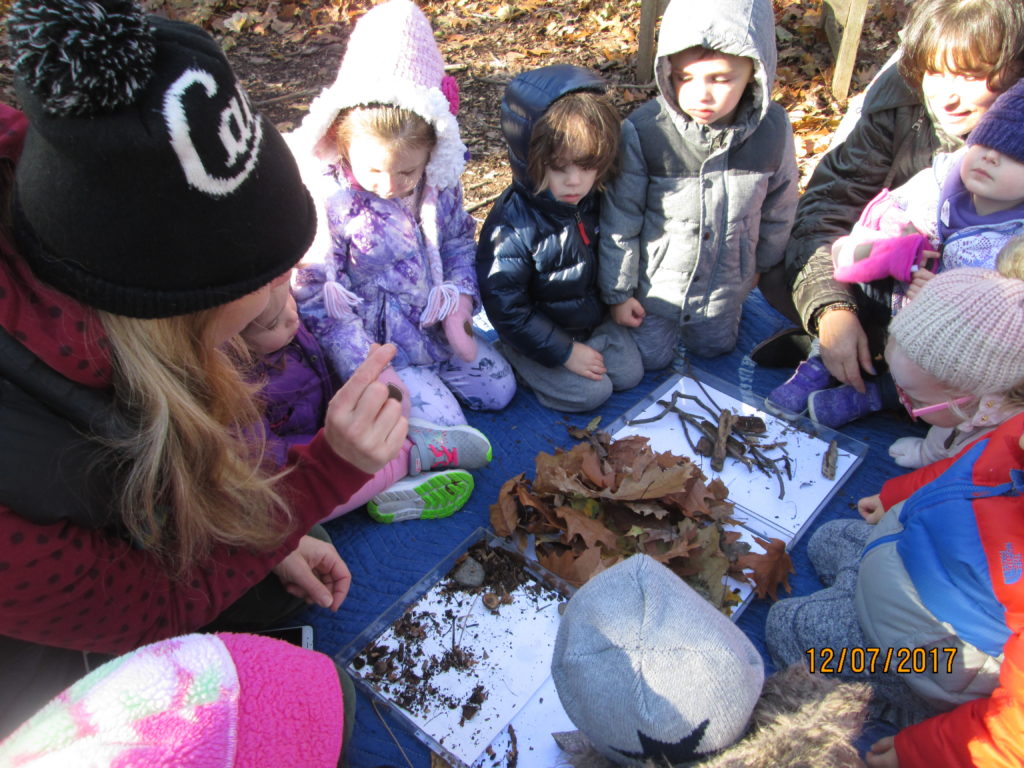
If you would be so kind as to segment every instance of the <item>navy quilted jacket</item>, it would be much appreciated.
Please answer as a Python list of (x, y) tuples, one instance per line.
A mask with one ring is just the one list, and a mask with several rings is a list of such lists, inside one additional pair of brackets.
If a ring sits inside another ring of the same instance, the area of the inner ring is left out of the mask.
[(599, 193), (593, 191), (577, 205), (558, 202), (548, 194), (534, 194), (526, 170), (529, 137), (535, 122), (561, 95), (580, 90), (604, 90), (604, 81), (586, 69), (567, 65), (554, 65), (520, 75), (510, 83), (502, 103), (502, 126), (508, 145), (514, 180), (494, 205), (484, 224), (477, 247), (476, 266), (482, 301), (489, 319), (502, 341), (525, 355), (551, 368), (567, 361), (574, 341), (584, 341), (604, 319), (608, 310), (597, 294), (597, 230), (599, 215)]

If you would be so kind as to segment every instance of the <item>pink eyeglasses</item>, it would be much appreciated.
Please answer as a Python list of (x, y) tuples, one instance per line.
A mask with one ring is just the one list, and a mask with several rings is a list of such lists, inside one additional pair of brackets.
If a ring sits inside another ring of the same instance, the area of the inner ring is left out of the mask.
[(969, 403), (976, 399), (975, 396), (970, 395), (964, 396), (940, 403), (936, 404), (919, 407), (915, 407), (912, 399), (907, 394), (901, 386), (895, 384), (899, 400), (913, 420), (917, 420), (919, 416), (937, 412)]

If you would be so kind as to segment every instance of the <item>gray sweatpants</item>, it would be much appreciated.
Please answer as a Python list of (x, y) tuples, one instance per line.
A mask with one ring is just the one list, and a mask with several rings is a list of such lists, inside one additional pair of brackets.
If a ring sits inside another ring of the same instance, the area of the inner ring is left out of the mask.
[(584, 343), (602, 354), (607, 372), (600, 380), (592, 380), (572, 372), (563, 365), (549, 367), (537, 362), (506, 345), (501, 350), (522, 380), (531, 387), (542, 404), (553, 409), (565, 412), (582, 412), (591, 410), (603, 404), (613, 392), (631, 388), (637, 385), (643, 376), (644, 370), (639, 351), (628, 329), (619, 325), (609, 318), (598, 327)]
[[(812, 649), (821, 661), (821, 650), (826, 649), (838, 657), (842, 648), (864, 648), (868, 646), (858, 619), (854, 599), (860, 554), (872, 530), (871, 526), (859, 519), (843, 519), (829, 522), (821, 526), (808, 540), (808, 554), (817, 574), (826, 588), (805, 596), (783, 599), (771, 606), (766, 621), (766, 644), (774, 662), (780, 669), (800, 661), (809, 662), (808, 650)], [(933, 715), (938, 712), (916, 694), (894, 672), (854, 673), (845, 670), (835, 675), (841, 679), (870, 683), (874, 693), (870, 709), (871, 716), (903, 728)]]

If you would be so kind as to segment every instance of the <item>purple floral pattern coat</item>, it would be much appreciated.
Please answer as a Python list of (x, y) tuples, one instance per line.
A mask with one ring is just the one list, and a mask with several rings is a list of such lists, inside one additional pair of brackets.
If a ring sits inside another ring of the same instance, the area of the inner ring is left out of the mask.
[[(332, 247), (322, 264), (300, 264), (293, 285), (301, 317), (326, 352), (336, 373), (346, 380), (365, 358), (372, 343), (394, 342), (398, 350), (393, 366), (399, 369), (411, 365), (431, 365), (448, 360), (452, 354), (439, 323), (423, 329), (419, 324), (432, 284), (427, 240), (418, 217), (399, 200), (386, 200), (366, 191), (342, 174), (338, 174), (339, 189), (326, 203)], [(475, 222), (464, 210), (461, 185), (437, 190), (436, 216), (438, 249), (444, 280), (473, 298), (474, 309), (480, 305), (475, 270)], [(327, 314), (324, 283), (335, 280), (357, 299), (340, 318)]]
[(296, 336), (288, 345), (272, 354), (257, 358), (254, 364), (252, 377), (254, 381), (262, 382), (260, 397), (265, 404), (265, 421), (272, 454), (278, 466), (285, 465), (289, 445), (309, 443), (324, 423), (327, 405), (337, 388), (337, 383), (332, 380), (320, 346), (310, 332), (300, 323)]

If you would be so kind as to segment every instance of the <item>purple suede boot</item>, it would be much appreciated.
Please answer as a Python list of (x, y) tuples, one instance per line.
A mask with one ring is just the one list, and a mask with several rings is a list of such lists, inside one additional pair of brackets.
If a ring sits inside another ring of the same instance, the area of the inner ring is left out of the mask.
[(876, 382), (865, 382), (865, 393), (862, 394), (849, 385), (845, 385), (812, 393), (807, 401), (810, 418), (821, 425), (835, 429), (864, 416), (882, 410), (882, 402), (880, 389)]
[(808, 399), (812, 393), (827, 388), (831, 381), (831, 375), (819, 356), (813, 356), (798, 365), (793, 374), (788, 380), (774, 389), (765, 399), (765, 406), (768, 411), (784, 417), (794, 417), (802, 414), (808, 408)]

